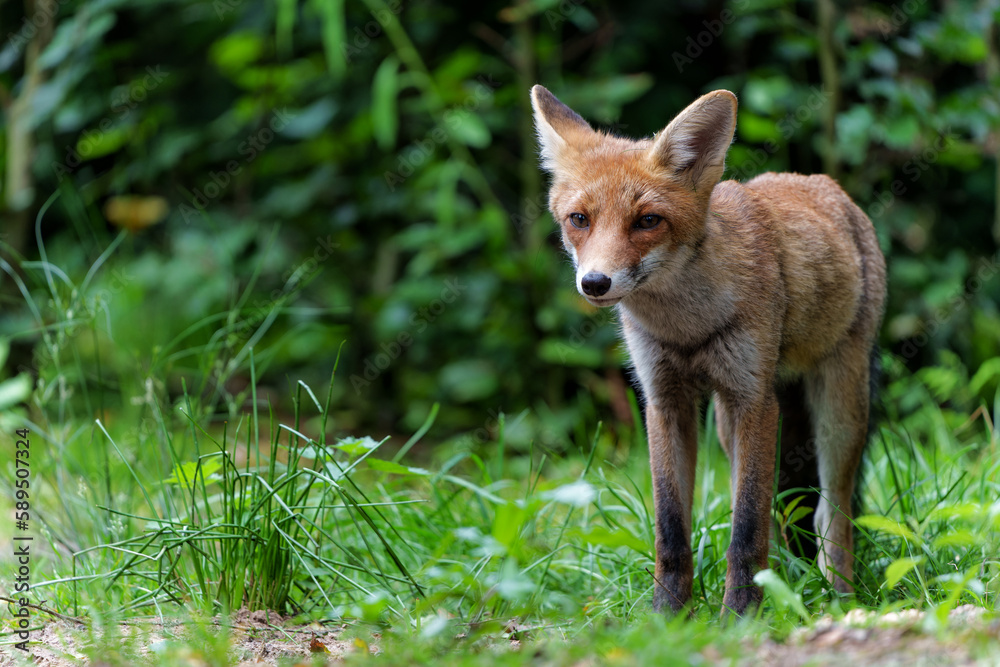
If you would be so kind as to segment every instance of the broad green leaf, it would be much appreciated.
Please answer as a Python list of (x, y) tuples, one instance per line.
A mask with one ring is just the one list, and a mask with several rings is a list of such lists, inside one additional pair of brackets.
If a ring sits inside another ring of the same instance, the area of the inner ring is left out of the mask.
[(777, 145), (783, 143), (782, 137), (777, 124), (771, 118), (763, 117), (747, 111), (743, 111), (738, 114), (738, 130), (741, 140), (748, 142), (760, 143), (771, 142)]
[(1000, 357), (994, 357), (982, 363), (970, 382), (969, 387), (973, 394), (979, 394), (986, 385), (994, 379), (1000, 377)]
[(756, 573), (753, 581), (767, 592), (778, 607), (784, 609), (789, 607), (794, 611), (804, 620), (808, 620), (809, 616), (802, 601), (801, 595), (795, 593), (779, 575), (769, 568)]
[(41, 69), (50, 69), (56, 67), (74, 55), (83, 52), (99, 40), (116, 24), (117, 16), (113, 12), (93, 14), (92, 12), (79, 12), (70, 19), (61, 21), (54, 35), (38, 59), (37, 66)]
[(218, 459), (204, 459), (200, 461), (193, 461), (180, 464), (175, 466), (172, 475), (163, 481), (164, 483), (182, 485), (188, 489), (191, 489), (193, 485), (199, 482), (204, 482), (222, 467), (222, 462)]
[(967, 529), (959, 529), (957, 530), (952, 530), (934, 539), (932, 543), (933, 548), (938, 549), (953, 547), (968, 547), (980, 544), (983, 542), (982, 536), (978, 535)]
[(499, 386), (499, 378), (494, 367), (489, 361), (483, 360), (470, 359), (450, 363), (442, 368), (439, 374), (439, 380), (442, 388), (457, 402), (466, 402), (484, 399), (494, 394)]
[(222, 72), (234, 73), (257, 61), (263, 53), (264, 46), (261, 37), (254, 33), (246, 31), (231, 34), (215, 42), (211, 47), (209, 53), (211, 58)]
[(900, 117), (887, 122), (885, 129), (886, 133), (885, 138), (885, 144), (891, 148), (902, 149), (911, 147), (915, 142), (919, 134), (920, 127), (916, 117), (911, 115)]
[(347, 53), (344, 0), (313, 0), (312, 4), (321, 17), (321, 35), (328, 68), (333, 76), (338, 79), (342, 78), (346, 71), (347, 59)]
[(398, 72), (399, 62), (395, 55), (390, 55), (381, 64), (375, 72), (372, 87), (372, 106), (371, 111), (373, 127), (373, 133), (377, 143), (382, 150), (390, 150), (395, 146), (399, 123), (397, 107), (398, 85)]
[(346, 453), (351, 457), (360, 456), (378, 447), (380, 443), (368, 436), (361, 438), (346, 438), (338, 441), (334, 447)]
[(494, 539), (508, 549), (512, 546), (521, 531), (526, 515), (525, 509), (514, 503), (506, 503), (496, 507), (492, 531), (492, 535)]
[(430, 639), (436, 637), (446, 630), (450, 624), (449, 619), (444, 615), (433, 614), (427, 620), (423, 621), (420, 633), (421, 638), (426, 639)]
[(367, 461), (369, 467), (374, 470), (388, 473), (404, 475), (416, 475), (423, 476), (431, 474), (428, 470), (415, 467), (410, 467), (390, 461), (370, 458)]
[(786, 525), (792, 525), (813, 512), (813, 508), (806, 506), (798, 507), (787, 517)]
[(570, 366), (597, 368), (601, 366), (604, 360), (601, 350), (583, 343), (567, 339), (547, 338), (539, 342), (538, 353), (540, 359), (549, 363)]
[[(781, 112), (780, 105), (791, 97), (793, 92), (793, 85), (790, 79), (783, 75), (764, 77), (750, 77), (744, 86), (743, 93), (741, 97), (741, 105), (748, 111), (763, 115), (772, 115)], [(771, 128), (775, 128), (775, 123), (770, 121)]]
[(296, 17), (298, 0), (277, 0), (277, 13), (275, 23), (276, 41), (277, 51), (283, 58), (287, 58), (291, 54), (292, 46), (292, 38)]
[(85, 160), (95, 159), (115, 152), (129, 141), (131, 134), (130, 126), (117, 125), (105, 131), (99, 131), (89, 134), (81, 135), (76, 144), (76, 151)]
[(454, 138), (464, 144), (477, 148), (483, 148), (491, 144), (491, 133), (481, 118), (473, 112), (462, 109), (456, 109), (446, 113), (445, 125)]
[(506, 600), (520, 600), (536, 589), (536, 584), (523, 572), (519, 569), (514, 559), (509, 558), (504, 561), (501, 571), (496, 576), (495, 588), (499, 596)]
[(31, 393), (33, 382), (29, 373), (21, 373), (16, 377), (0, 382), (0, 410), (8, 409), (18, 404), (27, 400)]
[(589, 544), (616, 548), (621, 547), (628, 547), (643, 555), (650, 555), (650, 545), (626, 530), (620, 529), (613, 530), (601, 525), (593, 525), (586, 531), (579, 529), (574, 529), (568, 534)]
[(893, 520), (883, 516), (875, 515), (864, 515), (856, 519), (856, 523), (867, 529), (892, 534), (911, 542), (918, 543), (922, 540), (915, 534), (907, 527)]
[(797, 506), (805, 499), (805, 495), (797, 495), (790, 500), (790, 502), (786, 496), (786, 504), (782, 516), (786, 525), (789, 521), (789, 517), (794, 511)]
[(870, 129), (874, 122), (874, 118), (869, 108), (862, 104), (857, 104), (846, 111), (839, 113), (836, 119), (836, 130), (838, 146), (841, 154), (848, 163), (856, 165), (864, 161), (867, 154), (870, 138)]
[(958, 519), (977, 521), (985, 517), (988, 512), (988, 509), (977, 503), (968, 502), (936, 508), (927, 517), (929, 521), (951, 521)]
[(892, 562), (886, 569), (886, 584), (889, 589), (894, 588), (902, 579), (907, 574), (924, 560), (923, 557), (904, 557)]
[(543, 494), (544, 498), (576, 507), (582, 507), (588, 505), (596, 499), (597, 495), (595, 488), (589, 483), (583, 480), (580, 480), (564, 485)]

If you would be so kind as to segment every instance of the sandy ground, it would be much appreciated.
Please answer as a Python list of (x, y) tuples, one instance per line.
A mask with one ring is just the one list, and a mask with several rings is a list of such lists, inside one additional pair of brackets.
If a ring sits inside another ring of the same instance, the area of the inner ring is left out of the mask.
[[(1000, 620), (987, 620), (981, 607), (965, 606), (952, 611), (946, 632), (938, 632), (922, 612), (908, 611), (880, 616), (857, 609), (841, 619), (824, 618), (808, 628), (802, 628), (783, 641), (748, 642), (741, 666), (798, 667), (865, 667), (872, 665), (900, 667), (1000, 665)], [(324, 627), (319, 625), (291, 626), (272, 613), (243, 611), (234, 616), (230, 623), (231, 642), (230, 661), (239, 667), (278, 665), (279, 660), (305, 666), (315, 664), (314, 659), (325, 656), (328, 664), (337, 664), (345, 654), (361, 651), (379, 653), (378, 643), (344, 639), (345, 626)], [(0, 649), (0, 667), (27, 665), (66, 667), (85, 664), (105, 667), (107, 662), (88, 662), (88, 645), (93, 635), (81, 624), (59, 619), (32, 633), (31, 658), (7, 645)], [(118, 626), (124, 646), (130, 647), (131, 655), (140, 660), (169, 650), (174, 665), (197, 667), (207, 665), (206, 656), (188, 626), (181, 622), (165, 626), (155, 621), (140, 620)], [(731, 664), (710, 648), (702, 653), (706, 664)], [(520, 642), (513, 641), (510, 648), (518, 650)]]

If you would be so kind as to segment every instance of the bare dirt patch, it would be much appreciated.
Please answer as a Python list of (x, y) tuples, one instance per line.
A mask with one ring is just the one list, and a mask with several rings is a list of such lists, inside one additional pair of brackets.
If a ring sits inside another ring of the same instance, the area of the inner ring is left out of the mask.
[(113, 633), (102, 632), (85, 624), (60, 619), (32, 631), (27, 655), (6, 643), (0, 649), (0, 667), (27, 665), (51, 667), (69, 667), (79, 665), (111, 666), (131, 664), (134, 659), (161, 664), (167, 657), (172, 664), (196, 667), (209, 664), (208, 656), (219, 649), (211, 647), (213, 637), (221, 643), (220, 632), (228, 632), (228, 648), (224, 648), (230, 663), (240, 667), (253, 666), (262, 667), (293, 663), (312, 665), (317, 657), (326, 657), (328, 663), (335, 663), (349, 653), (360, 651), (378, 652), (378, 647), (358, 639), (348, 640), (342, 637), (347, 626), (287, 625), (281, 616), (273, 612), (240, 610), (225, 622), (217, 618), (205, 621), (138, 619), (116, 625)]
[[(997, 665), (1000, 658), (995, 652), (1000, 635), (1000, 621), (988, 621), (982, 608), (968, 605), (954, 609), (949, 616), (947, 626), (938, 628), (925, 613), (914, 610), (879, 615), (861, 610), (854, 610), (838, 621), (827, 616), (811, 627), (794, 632), (785, 642), (766, 641), (755, 649), (755, 655), (742, 663), (747, 666), (761, 664), (777, 667), (796, 667), (808, 665), (812, 667), (857, 667), (873, 665), (888, 667), (912, 667), (938, 665)], [(988, 646), (993, 646), (993, 652), (987, 654)]]
[[(240, 610), (229, 619), (183, 620), (135, 619), (102, 632), (83, 623), (60, 619), (32, 632), (29, 657), (7, 644), (0, 648), (0, 667), (28, 665), (55, 667), (86, 665), (109, 667), (147, 662), (197, 667), (210, 665), (210, 656), (224, 652), (228, 663), (237, 667), (323, 664), (316, 658), (325, 658), (327, 664), (339, 664), (348, 653), (380, 651), (377, 637), (371, 642), (349, 637), (346, 625), (292, 624), (273, 612)], [(944, 627), (938, 627), (926, 613), (913, 610), (884, 614), (854, 610), (838, 620), (827, 616), (810, 627), (794, 631), (785, 641), (747, 642), (741, 665), (779, 667), (866, 667), (972, 666), (1000, 664), (1000, 620), (989, 619), (982, 608), (969, 605), (953, 610)], [(707, 664), (733, 664), (712, 648), (702, 652)], [(521, 642), (513, 641), (506, 648), (516, 650)], [(221, 649), (210, 646), (214, 638)]]

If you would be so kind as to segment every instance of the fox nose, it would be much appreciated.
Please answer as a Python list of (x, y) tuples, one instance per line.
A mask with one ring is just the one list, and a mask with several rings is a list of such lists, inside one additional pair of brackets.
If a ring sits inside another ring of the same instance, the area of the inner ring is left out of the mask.
[(593, 271), (586, 274), (581, 280), (581, 287), (585, 294), (595, 297), (599, 297), (607, 293), (610, 288), (613, 280), (608, 276), (599, 272)]

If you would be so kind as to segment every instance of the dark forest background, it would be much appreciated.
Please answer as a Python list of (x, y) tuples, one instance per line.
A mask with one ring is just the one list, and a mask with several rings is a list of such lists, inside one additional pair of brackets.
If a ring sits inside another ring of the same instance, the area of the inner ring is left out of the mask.
[(509, 444), (558, 447), (592, 431), (598, 419), (626, 425), (634, 418), (626, 360), (611, 313), (592, 310), (578, 295), (545, 202), (546, 179), (538, 169), (528, 90), (540, 82), (597, 126), (632, 136), (651, 135), (701, 93), (725, 87), (740, 97), (737, 139), (729, 154), (728, 176), (742, 180), (771, 169), (835, 175), (874, 221), (889, 264), (890, 296), (881, 345), (948, 399), (969, 407), (994, 396), (995, 380), (969, 384), (969, 373), (1000, 354), (1000, 212), (996, 197), (1000, 143), (998, 2), (908, 0), (894, 3), (756, 1), (447, 3), (368, 0), (0, 2), (0, 125), (2, 248), (8, 271), (0, 275), (0, 335), (13, 346), (3, 377), (35, 376), (37, 401), (56, 400), (62, 383), (85, 388), (63, 403), (79, 416), (122, 415), (147, 409), (151, 395), (179, 405), (187, 390), (205, 414), (235, 414), (249, 401), (251, 347), (260, 400), (287, 413), (295, 381), (325, 387), (340, 351), (333, 401), (337, 430), (378, 435), (414, 431), (439, 402), (438, 431), (492, 440), (505, 413)]

